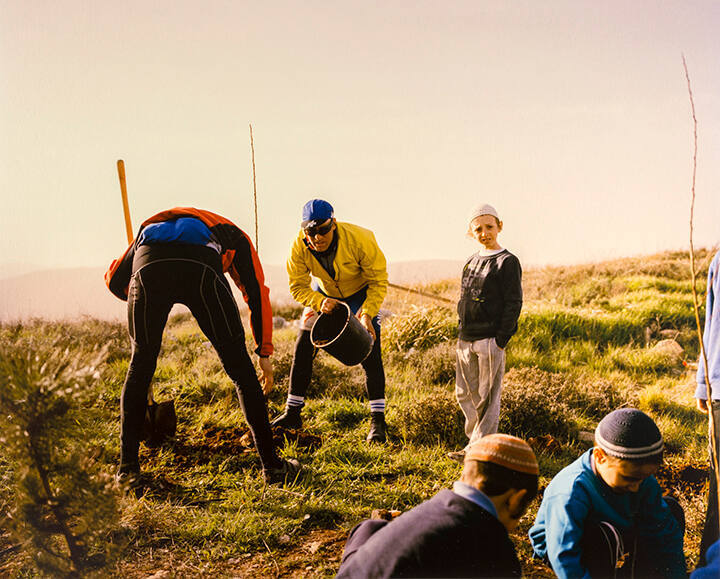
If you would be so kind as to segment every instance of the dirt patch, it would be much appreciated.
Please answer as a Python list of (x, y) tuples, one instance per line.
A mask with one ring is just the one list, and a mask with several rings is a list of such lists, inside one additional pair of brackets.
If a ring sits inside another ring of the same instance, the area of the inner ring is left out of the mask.
[(286, 538), (288, 544), (274, 548), (265, 547), (264, 551), (243, 554), (220, 561), (201, 561), (192, 553), (180, 553), (162, 549), (149, 553), (138, 553), (134, 561), (124, 561), (117, 566), (114, 575), (129, 578), (163, 578), (201, 576), (210, 577), (238, 577), (301, 578), (330, 577), (335, 575), (339, 566), (347, 535), (344, 530), (314, 530), (300, 537)]
[(702, 463), (689, 464), (663, 464), (658, 471), (655, 476), (664, 492), (674, 496), (687, 496), (700, 494), (706, 489), (709, 479), (710, 474), (709, 465)]
[[(163, 448), (171, 448), (174, 456), (173, 466), (185, 468), (210, 462), (216, 455), (235, 456), (246, 453), (255, 452), (255, 448), (251, 433), (248, 428), (206, 426), (199, 435), (189, 436), (185, 434), (179, 433), (174, 440), (165, 444)], [(294, 442), (297, 447), (314, 451), (322, 445), (321, 437), (302, 430), (287, 429), (276, 426), (273, 430), (273, 439), (276, 447), (282, 447), (286, 440)], [(159, 450), (155, 448), (143, 448), (141, 452), (146, 457), (155, 455)]]

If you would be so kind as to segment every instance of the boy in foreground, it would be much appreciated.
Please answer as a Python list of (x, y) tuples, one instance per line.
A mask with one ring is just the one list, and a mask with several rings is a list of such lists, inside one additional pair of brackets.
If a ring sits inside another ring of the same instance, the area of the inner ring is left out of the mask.
[(522, 306), (521, 267), (517, 257), (499, 245), (497, 238), (503, 227), (503, 223), (494, 207), (482, 203), (470, 214), (468, 235), (479, 242), (482, 248), (469, 258), (463, 268), (460, 299), (457, 308), (459, 319), (459, 337), (456, 350), (456, 398), (465, 417), (465, 431), (469, 441), (467, 448), (447, 454), (450, 458), (462, 463), (466, 449), (482, 437), (497, 432), (500, 412), (500, 399), (505, 366), (505, 347), (517, 329), (517, 322)]
[(428, 577), (521, 577), (521, 567), (508, 533), (516, 527), (538, 490), (538, 464), (532, 449), (521, 439), (502, 434), (486, 436), (469, 448), (465, 456), (461, 479), (454, 483), (453, 490), (443, 490), (429, 500), (389, 522), (384, 520), (365, 520), (350, 532), (337, 578)]
[(534, 524), (529, 533), (535, 556), (548, 560), (558, 578), (603, 577), (686, 577), (686, 566), (683, 551), (684, 519), (681, 507), (672, 499), (665, 499), (654, 475), (662, 462), (664, 444), (659, 429), (650, 417), (637, 409), (623, 408), (614, 411), (604, 417), (595, 431), (595, 447), (558, 473), (547, 487)]

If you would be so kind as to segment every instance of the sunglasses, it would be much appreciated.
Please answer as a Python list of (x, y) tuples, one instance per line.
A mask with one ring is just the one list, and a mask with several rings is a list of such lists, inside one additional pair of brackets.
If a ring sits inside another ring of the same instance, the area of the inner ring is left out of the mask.
[(311, 237), (319, 235), (325, 235), (331, 230), (333, 225), (332, 219), (329, 223), (323, 225), (304, 228), (305, 234)]

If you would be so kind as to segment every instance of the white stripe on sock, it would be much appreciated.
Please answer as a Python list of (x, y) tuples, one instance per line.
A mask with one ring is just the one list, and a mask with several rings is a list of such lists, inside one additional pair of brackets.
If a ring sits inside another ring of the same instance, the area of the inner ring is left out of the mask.
[(304, 406), (304, 397), (295, 395), (289, 394), (287, 400), (287, 406), (300, 407)]
[(370, 406), (371, 412), (385, 412), (386, 403), (385, 399), (376, 399), (374, 400), (370, 400)]

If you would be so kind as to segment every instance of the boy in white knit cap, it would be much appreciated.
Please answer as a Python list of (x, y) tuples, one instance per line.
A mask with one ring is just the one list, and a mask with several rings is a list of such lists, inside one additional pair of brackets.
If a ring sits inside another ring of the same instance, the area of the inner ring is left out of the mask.
[[(503, 227), (503, 223), (494, 207), (482, 203), (472, 211), (470, 216), (468, 235), (480, 243), (483, 247), (468, 259), (463, 268), (460, 299), (457, 308), (459, 316), (459, 337), (457, 345), (456, 386), (456, 397), (465, 417), (465, 432), (469, 439), (467, 448), (483, 436), (497, 432), (499, 422), (500, 396), (505, 366), (505, 347), (517, 328), (517, 322), (522, 306), (521, 267), (517, 257), (499, 245), (497, 238)], [(462, 463), (465, 454), (465, 449), (447, 454), (452, 459)]]

